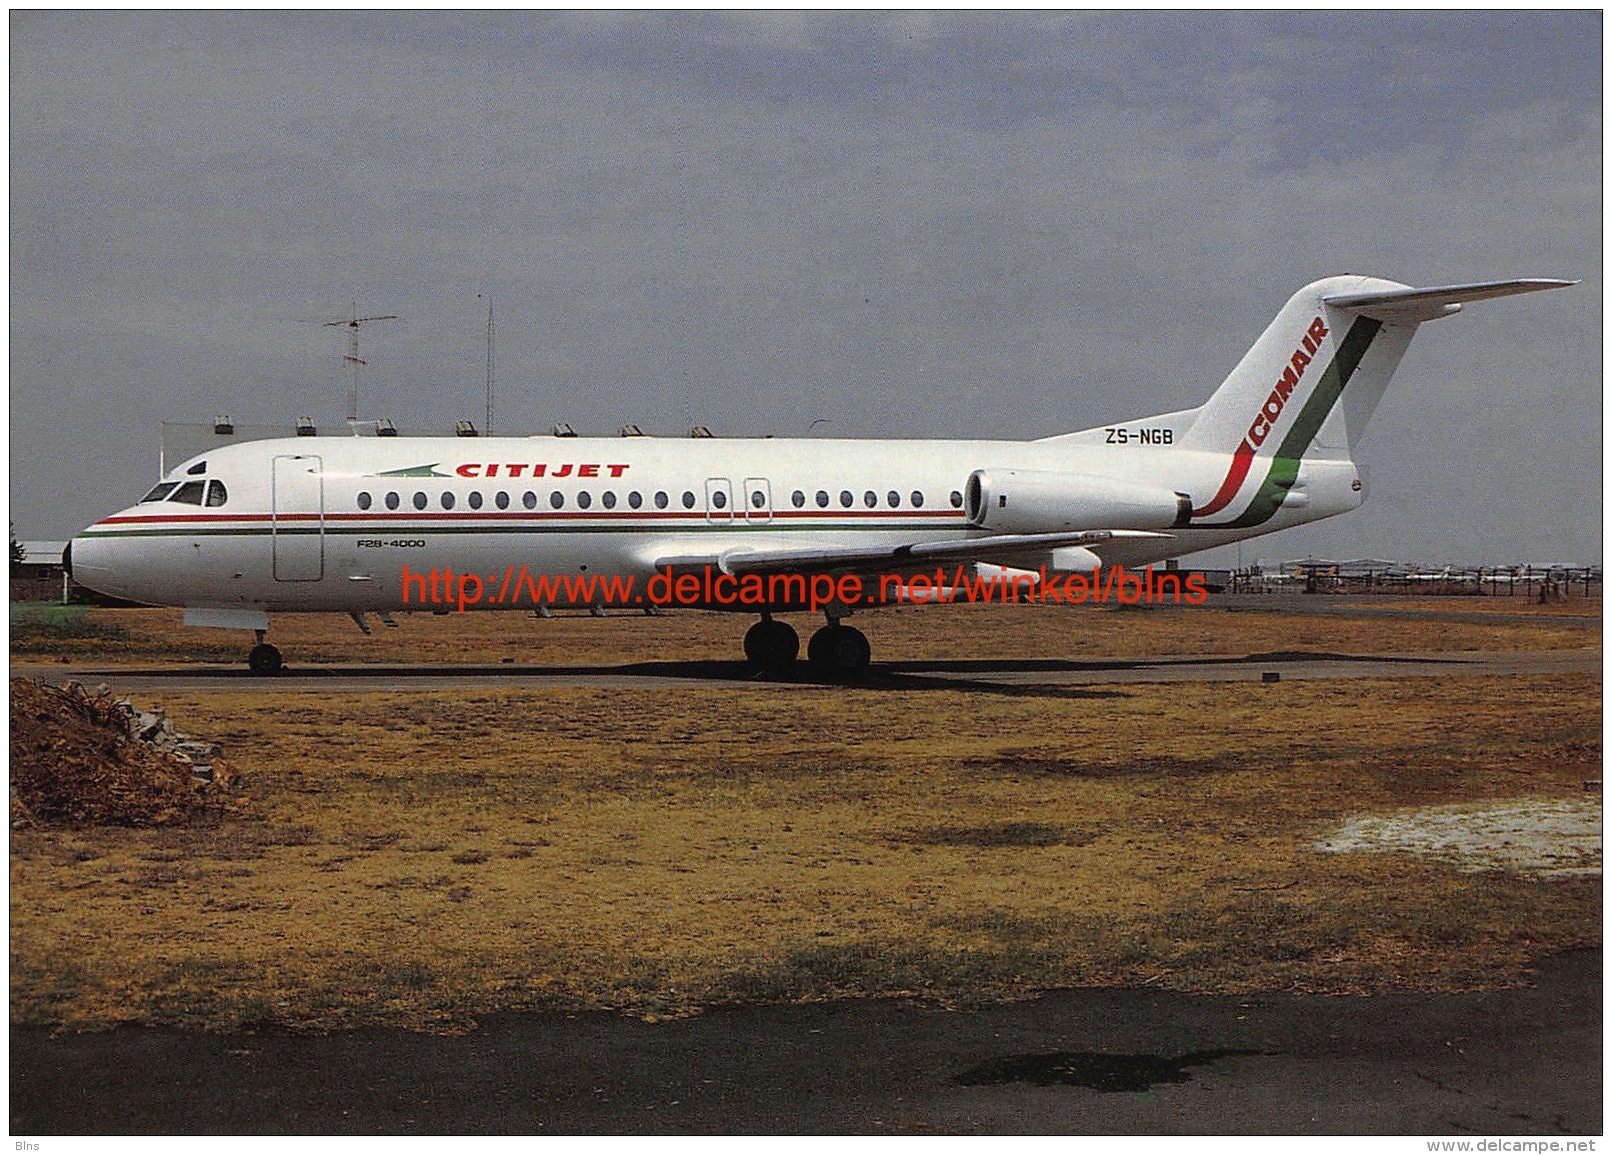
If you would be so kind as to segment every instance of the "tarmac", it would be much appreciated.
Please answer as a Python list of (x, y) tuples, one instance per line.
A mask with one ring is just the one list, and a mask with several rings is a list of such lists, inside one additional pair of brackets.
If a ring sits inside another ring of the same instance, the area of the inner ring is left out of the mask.
[[(1499, 676), (1601, 671), (1603, 653), (1597, 648), (1577, 650), (1354, 654), (1299, 652), (1082, 661), (1058, 659), (963, 659), (879, 662), (849, 684), (872, 690), (974, 689), (1012, 692), (1015, 688), (1157, 683), (1373, 678)], [(800, 661), (790, 673), (762, 675), (743, 661), (659, 661), (611, 665), (478, 665), (356, 664), (298, 665), (291, 662), (276, 676), (258, 676), (241, 667), (14, 664), (11, 673), (57, 683), (73, 679), (92, 687), (104, 683), (118, 693), (226, 690), (258, 693), (408, 691), (569, 686), (638, 688), (687, 682), (820, 686), (829, 683)]]
[(214, 1036), (147, 1027), (53, 1038), (46, 1028), (11, 1028), (11, 1131), (16, 1140), (55, 1135), (897, 1134), (1595, 1136), (1602, 1131), (1602, 966), (1600, 949), (1580, 949), (1544, 961), (1532, 988), (1453, 994), (1392, 993), (1367, 998), (1290, 994), (1198, 995), (1147, 988), (1072, 990), (972, 1013), (940, 1010), (905, 1000), (719, 1009), (688, 1019), (651, 1023), (607, 1013), (494, 1015), (461, 1037), (369, 1029), (314, 1037), (264, 1032)]

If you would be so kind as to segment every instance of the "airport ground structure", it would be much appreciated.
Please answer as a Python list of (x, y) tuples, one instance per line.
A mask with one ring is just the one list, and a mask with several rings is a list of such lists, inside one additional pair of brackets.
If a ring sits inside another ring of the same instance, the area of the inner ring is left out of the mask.
[(1288, 592), (1403, 595), (1408, 596), (1468, 596), (1513, 597), (1556, 603), (1575, 598), (1601, 598), (1602, 566), (1564, 563), (1524, 563), (1476, 566), (1456, 564), (1437, 565), (1380, 559), (1332, 560), (1308, 557), (1277, 562), (1260, 561), (1248, 568), (1229, 571), (1223, 587), (1226, 592), (1245, 593)]

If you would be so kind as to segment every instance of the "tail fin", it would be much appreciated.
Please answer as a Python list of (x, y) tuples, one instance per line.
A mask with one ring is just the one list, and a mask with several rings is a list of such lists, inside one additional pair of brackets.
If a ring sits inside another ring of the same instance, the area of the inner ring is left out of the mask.
[(1462, 302), (1565, 286), (1573, 282), (1549, 280), (1519, 280), (1419, 289), (1376, 278), (1348, 276), (1320, 280), (1297, 292), (1197, 415), (1181, 442), (1184, 448), (1233, 453), (1232, 466), (1218, 492), (1192, 514), (1196, 517), (1210, 516), (1231, 505), (1251, 473), (1263, 478), (1261, 488), (1287, 489), (1305, 455), (1347, 461), (1420, 323), (1458, 312)]

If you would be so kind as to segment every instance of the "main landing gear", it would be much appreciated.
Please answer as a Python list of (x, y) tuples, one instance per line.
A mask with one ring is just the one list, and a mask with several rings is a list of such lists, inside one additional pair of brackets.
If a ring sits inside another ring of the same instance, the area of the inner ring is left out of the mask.
[(281, 670), (283, 663), (282, 656), (278, 648), (265, 642), (266, 631), (257, 629), (254, 633), (257, 644), (249, 653), (247, 661), (250, 671), (256, 675), (273, 675)]
[(768, 615), (763, 615), (762, 619), (750, 628), (745, 635), (743, 644), (746, 657), (751, 663), (768, 670), (785, 669), (795, 661), (800, 649), (799, 639), (795, 630), (787, 624), (773, 619)]
[[(830, 617), (827, 624), (814, 633), (807, 647), (807, 659), (816, 672), (839, 678), (864, 672), (870, 663), (871, 649), (868, 640), (859, 630), (841, 623), (839, 619)], [(748, 661), (764, 670), (774, 672), (786, 670), (795, 662), (800, 648), (798, 635), (793, 628), (764, 614), (761, 620), (750, 628), (744, 638), (744, 649)]]
[(865, 635), (855, 628), (832, 619), (815, 633), (808, 644), (807, 655), (811, 665), (827, 673), (841, 676), (858, 674), (866, 670), (870, 663), (871, 647)]

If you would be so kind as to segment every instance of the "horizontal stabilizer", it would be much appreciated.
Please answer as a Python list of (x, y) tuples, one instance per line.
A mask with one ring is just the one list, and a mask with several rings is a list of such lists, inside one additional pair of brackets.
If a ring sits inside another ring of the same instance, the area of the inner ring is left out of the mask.
[(1458, 312), (1461, 304), (1466, 302), (1570, 286), (1578, 282), (1549, 279), (1518, 279), (1512, 280), (1427, 288), (1401, 288), (1383, 291), (1328, 296), (1323, 298), (1327, 305), (1349, 310), (1389, 324), (1404, 325), (1420, 323)]

